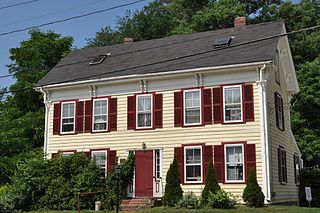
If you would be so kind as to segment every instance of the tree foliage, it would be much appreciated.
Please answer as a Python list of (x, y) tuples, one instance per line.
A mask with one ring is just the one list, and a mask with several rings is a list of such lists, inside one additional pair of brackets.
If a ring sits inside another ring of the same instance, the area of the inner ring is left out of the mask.
[(168, 206), (172, 206), (176, 205), (179, 200), (182, 199), (183, 195), (183, 193), (182, 189), (180, 185), (180, 179), (179, 175), (178, 164), (176, 158), (174, 158), (173, 163), (171, 163), (168, 171), (167, 172), (166, 178), (166, 182), (164, 198), (164, 204)]
[(254, 170), (249, 170), (248, 175), (248, 179), (247, 184), (243, 192), (243, 199), (247, 206), (252, 207), (263, 207), (264, 203), (264, 199), (265, 197), (260, 186), (259, 185), (257, 181), (256, 175)]
[(35, 148), (43, 146), (44, 122), (44, 109), (42, 95), (33, 90), (35, 83), (39, 81), (50, 69), (54, 67), (65, 54), (70, 51), (73, 39), (70, 37), (63, 37), (53, 32), (42, 32), (38, 30), (33, 30), (29, 32), (30, 36), (28, 40), (21, 42), (19, 47), (10, 49), (10, 58), (13, 62), (8, 66), (10, 73), (14, 74), (16, 82), (9, 88), (12, 92), (4, 101), (0, 102), (0, 146), (2, 151), (0, 154), (0, 164), (4, 164), (1, 167), (0, 184), (10, 182), (10, 178), (16, 169), (15, 163), (20, 159), (25, 157), (25, 153)]
[(207, 174), (205, 181), (205, 186), (202, 192), (202, 201), (203, 203), (207, 203), (210, 192), (211, 193), (215, 194), (219, 189), (220, 191), (220, 186), (217, 181), (215, 174), (213, 165), (213, 161), (212, 160), (209, 162)]

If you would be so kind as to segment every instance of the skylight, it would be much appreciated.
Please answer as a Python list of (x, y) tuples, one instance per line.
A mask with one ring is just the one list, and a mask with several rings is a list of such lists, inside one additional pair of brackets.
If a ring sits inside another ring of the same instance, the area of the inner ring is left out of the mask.
[(89, 63), (89, 65), (101, 64), (105, 59), (107, 56), (111, 55), (111, 53), (106, 53), (108, 54), (100, 55), (92, 59)]
[(213, 47), (222, 47), (229, 46), (231, 41), (232, 37), (228, 36), (226, 37), (220, 37), (215, 39), (213, 45)]

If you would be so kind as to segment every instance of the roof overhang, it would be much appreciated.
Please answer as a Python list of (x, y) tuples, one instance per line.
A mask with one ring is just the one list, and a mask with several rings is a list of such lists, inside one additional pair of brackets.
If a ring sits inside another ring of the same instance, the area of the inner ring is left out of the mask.
[(247, 63), (227, 65), (220, 66), (208, 67), (181, 70), (161, 72), (142, 74), (138, 74), (122, 76), (102, 78), (96, 79), (92, 79), (80, 81), (60, 83), (40, 86), (33, 88), (37, 91), (44, 90), (50, 90), (59, 89), (67, 87), (77, 86), (84, 85), (88, 85), (104, 83), (112, 81), (113, 82), (125, 82), (143, 78), (144, 79), (149, 79), (161, 77), (166, 76), (176, 76), (195, 73), (204, 72), (208, 73), (215, 72), (219, 72), (225, 70), (235, 69), (242, 68), (248, 68), (259, 67), (265, 64), (272, 64), (272, 59), (267, 61), (253, 62)]

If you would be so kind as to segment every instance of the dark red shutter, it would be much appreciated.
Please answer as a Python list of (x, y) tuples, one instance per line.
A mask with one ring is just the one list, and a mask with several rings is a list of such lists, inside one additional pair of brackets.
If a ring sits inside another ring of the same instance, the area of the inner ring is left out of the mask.
[(183, 161), (184, 163), (183, 154), (183, 149), (180, 147), (175, 147), (174, 150), (174, 154), (178, 164), (179, 172), (180, 183), (184, 183), (184, 168)]
[(108, 150), (107, 163), (107, 174), (108, 176), (111, 172), (116, 163), (116, 151), (114, 150), (110, 150), (109, 152)]
[(279, 182), (282, 183), (283, 181), (283, 175), (281, 165), (282, 161), (281, 156), (282, 158), (282, 152), (281, 148), (278, 148), (278, 170)]
[(223, 183), (224, 181), (224, 155), (223, 146), (221, 145), (215, 145), (214, 148), (214, 165), (215, 173), (217, 180), (219, 183)]
[(276, 123), (276, 124), (279, 129), (279, 118), (278, 109), (279, 105), (278, 107), (279, 103), (279, 99), (277, 93), (274, 93), (274, 97), (275, 107)]
[(212, 90), (210, 89), (204, 89), (203, 92), (203, 123), (206, 124), (212, 124)]
[(61, 109), (61, 103), (56, 103), (55, 105), (54, 103), (54, 107), (53, 122), (53, 134), (55, 135), (59, 135), (60, 133), (60, 125)]
[(254, 107), (253, 90), (253, 85), (251, 84), (249, 85), (243, 85), (244, 97), (243, 96), (244, 111), (245, 119), (243, 119), (247, 122), (252, 121), (254, 121)]
[(284, 171), (284, 179), (287, 184), (287, 169), (286, 156), (286, 152), (287, 151), (283, 150), (284, 160), (284, 164), (285, 168)]
[(154, 107), (154, 128), (162, 128), (163, 126), (163, 95), (161, 94), (155, 94), (154, 97), (155, 102)]
[(135, 96), (128, 96), (127, 99), (127, 129), (130, 130), (135, 129), (135, 119), (136, 121), (135, 116)]
[(117, 98), (110, 98), (109, 101), (109, 115), (108, 113), (109, 119), (109, 131), (116, 131), (117, 129)]
[(174, 92), (174, 126), (177, 127), (181, 127), (183, 122), (183, 92), (181, 91), (177, 92)]
[(247, 144), (245, 148), (246, 153), (244, 154), (246, 155), (245, 157), (246, 163), (245, 161), (246, 171), (246, 180), (248, 180), (248, 175), (250, 170), (254, 170), (256, 173), (256, 153), (255, 144)]
[(85, 131), (86, 133), (91, 132), (92, 128), (92, 100), (88, 100), (86, 101), (85, 102)]
[(203, 182), (205, 182), (208, 169), (209, 162), (212, 160), (213, 160), (213, 147), (210, 145), (206, 146), (204, 146), (204, 150), (203, 165), (204, 165), (203, 170)]
[(215, 124), (222, 123), (222, 92), (222, 88), (220, 87), (216, 87), (218, 88), (213, 88), (213, 110), (214, 122)]
[(77, 102), (76, 112), (77, 110), (76, 117), (76, 133), (83, 133), (84, 131), (83, 125), (84, 123), (84, 101), (79, 101), (81, 102)]
[(280, 98), (281, 105), (282, 115), (282, 125), (281, 130), (285, 131), (283, 130), (285, 130), (285, 126), (284, 113), (283, 104), (283, 100), (284, 99)]

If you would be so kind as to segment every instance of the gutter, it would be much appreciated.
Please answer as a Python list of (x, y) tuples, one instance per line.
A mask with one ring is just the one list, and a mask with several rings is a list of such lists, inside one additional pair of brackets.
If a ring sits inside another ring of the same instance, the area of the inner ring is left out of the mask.
[(267, 88), (267, 80), (265, 75), (266, 71), (265, 73), (266, 64), (264, 64), (262, 68), (259, 71), (259, 81), (257, 82), (259, 86), (260, 96), (260, 110), (261, 120), (260, 125), (261, 135), (262, 153), (263, 173), (264, 177), (263, 180), (265, 199), (266, 203), (270, 203), (271, 201), (271, 193), (270, 172), (270, 168), (269, 147), (268, 126), (267, 100), (267, 96), (266, 92)]
[(45, 108), (45, 123), (44, 140), (44, 148), (43, 146), (44, 152), (44, 157), (47, 158), (48, 153), (48, 149), (49, 131), (49, 118), (50, 108), (50, 104), (48, 100), (48, 92), (40, 88), (39, 90), (43, 95), (44, 102)]
[(179, 70), (166, 72), (162, 72), (143, 74), (138, 74), (123, 76), (112, 77), (95, 79), (79, 81), (71, 82), (60, 83), (35, 87), (34, 89), (38, 91), (40, 90), (40, 88), (44, 89), (48, 89), (61, 88), (75, 85), (86, 84), (92, 84), (105, 82), (112, 81), (127, 81), (133, 79), (140, 78), (146, 78), (144, 79), (150, 78), (159, 77), (167, 75), (175, 75), (182, 74), (195, 73), (205, 71), (212, 71), (212, 72), (221, 70), (222, 69), (228, 69), (245, 67), (252, 66), (258, 66), (271, 63), (273, 61), (268, 61), (256, 62), (248, 63), (229, 65), (227, 65), (211, 67), (197, 68), (193, 69)]

